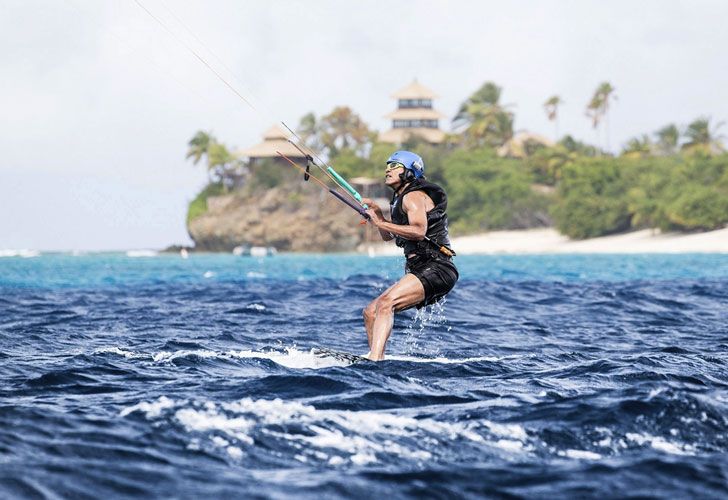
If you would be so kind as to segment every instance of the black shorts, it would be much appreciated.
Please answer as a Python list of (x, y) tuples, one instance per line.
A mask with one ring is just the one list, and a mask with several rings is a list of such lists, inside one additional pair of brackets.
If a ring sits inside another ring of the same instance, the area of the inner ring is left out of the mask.
[(419, 309), (436, 302), (443, 298), (453, 287), (459, 278), (459, 274), (451, 259), (421, 255), (415, 255), (407, 258), (405, 271), (412, 274), (418, 278), (423, 285), (425, 293), (425, 297), (423, 301), (415, 306)]

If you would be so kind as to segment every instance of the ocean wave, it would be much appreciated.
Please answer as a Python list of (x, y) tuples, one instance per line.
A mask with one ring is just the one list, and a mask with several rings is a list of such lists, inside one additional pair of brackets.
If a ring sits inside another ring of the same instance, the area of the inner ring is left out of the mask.
[(120, 410), (121, 418), (138, 412), (158, 426), (163, 422), (180, 427), (187, 434), (188, 446), (220, 448), (232, 458), (240, 459), (250, 447), (265, 439), (274, 440), (276, 453), (290, 454), (294, 460), (305, 463), (322, 462), (336, 466), (348, 463), (358, 466), (404, 459), (416, 462), (428, 461), (462, 447), (470, 446), (493, 453), (525, 453), (531, 450), (526, 432), (520, 425), (497, 423), (485, 420), (462, 423), (441, 421), (429, 418), (416, 418), (385, 412), (333, 410), (319, 410), (312, 406), (278, 399), (270, 400), (246, 398), (228, 403), (218, 403), (210, 401), (175, 401), (163, 395), (155, 401), (138, 403)]
[[(182, 358), (217, 359), (267, 359), (287, 368), (304, 369), (317, 369), (335, 366), (348, 366), (352, 363), (333, 356), (319, 353), (317, 348), (301, 349), (294, 347), (285, 347), (281, 350), (275, 350), (271, 349), (258, 351), (246, 350), (217, 351), (205, 349), (187, 349), (172, 351), (162, 351), (151, 353), (137, 352), (118, 347), (105, 347), (94, 350), (93, 354), (115, 354), (127, 358), (150, 359), (158, 363), (166, 363)], [(454, 364), (464, 364), (485, 361), (493, 362), (520, 358), (523, 356), (483, 356), (466, 358), (424, 357), (401, 355), (391, 355), (386, 357), (385, 361), (413, 363)]]
[(384, 362), (349, 362), (314, 352), (318, 347), (361, 354), (369, 350), (361, 313), (364, 306), (401, 274), (401, 262), (334, 256), (277, 256), (272, 259), (238, 259), (200, 254), (186, 261), (173, 254), (146, 259), (105, 253), (76, 257), (65, 254), (0, 259), (0, 399), (0, 497), (55, 496), (152, 497), (342, 497), (615, 497), (634, 496), (726, 498), (724, 462), (728, 450), (727, 299), (723, 258), (703, 256), (658, 260), (590, 258), (494, 258), (458, 261), (462, 277), (444, 304), (397, 314)]

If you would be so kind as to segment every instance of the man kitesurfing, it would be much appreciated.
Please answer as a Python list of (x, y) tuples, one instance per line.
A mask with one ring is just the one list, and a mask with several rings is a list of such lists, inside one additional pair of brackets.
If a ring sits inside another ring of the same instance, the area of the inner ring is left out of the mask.
[[(410, 151), (397, 151), (387, 159), (384, 183), (394, 191), (390, 205), (391, 222), (385, 219), (381, 208), (372, 199), (364, 198), (342, 177), (330, 165), (325, 169), (297, 144), (289, 139), (289, 143), (307, 157), (307, 164), (304, 168), (279, 151), (278, 155), (304, 174), (304, 180), (312, 180), (377, 227), (383, 240), (388, 241), (394, 239), (397, 245), (403, 249), (406, 258), (405, 275), (369, 304), (363, 311), (365, 327), (370, 350), (365, 357), (374, 361), (383, 360), (386, 343), (392, 331), (395, 313), (414, 307), (421, 308), (439, 301), (452, 289), (460, 276), (451, 259), (456, 254), (450, 247), (447, 220), (447, 197), (445, 191), (439, 186), (426, 180), (424, 162), (420, 156)], [(309, 171), (312, 164), (321, 170), (349, 195), (350, 200), (333, 188), (329, 187)], [(362, 357), (320, 348), (317, 353), (350, 359)]]
[[(424, 163), (421, 157), (409, 151), (397, 151), (388, 159), (385, 174), (385, 183), (394, 191), (390, 207), (391, 221), (385, 220), (381, 208), (372, 200), (363, 198), (351, 185), (313, 151), (308, 148), (297, 134), (281, 121), (281, 125), (297, 140), (286, 139), (308, 160), (304, 168), (279, 151), (278, 155), (303, 173), (305, 181), (313, 180), (332, 195), (375, 225), (385, 241), (394, 240), (404, 251), (406, 258), (405, 276), (385, 291), (364, 309), (364, 319), (370, 350), (367, 357), (376, 361), (384, 359), (384, 350), (392, 329), (394, 314), (415, 306), (420, 308), (441, 300), (452, 288), (460, 276), (451, 259), (455, 254), (449, 246), (446, 211), (447, 196), (441, 187), (426, 180), (424, 176)], [(248, 99), (192, 46), (179, 39), (171, 29), (139, 0), (133, 1), (204, 65), (240, 99), (256, 111), (261, 112)], [(338, 186), (331, 187), (310, 172), (311, 165), (317, 167)]]
[(424, 162), (420, 156), (410, 151), (397, 151), (388, 158), (385, 173), (385, 184), (394, 190), (390, 206), (391, 222), (385, 219), (381, 208), (371, 199), (362, 199), (371, 223), (377, 227), (383, 240), (388, 241), (394, 239), (396, 244), (403, 249), (406, 258), (405, 275), (370, 303), (363, 311), (364, 321), (370, 350), (366, 357), (375, 361), (383, 360), (386, 343), (392, 331), (395, 313), (414, 307), (420, 308), (439, 301), (452, 289), (459, 277), (458, 272), (451, 259), (455, 254), (450, 248), (446, 211), (447, 207), (447, 195), (439, 185), (426, 181), (424, 174)]

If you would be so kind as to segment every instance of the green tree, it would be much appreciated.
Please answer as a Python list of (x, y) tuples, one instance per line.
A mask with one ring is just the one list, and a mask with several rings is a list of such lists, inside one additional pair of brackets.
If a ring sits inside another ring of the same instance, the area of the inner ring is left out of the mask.
[(218, 196), (224, 193), (224, 188), (222, 184), (211, 183), (206, 186), (195, 198), (189, 205), (186, 220), (189, 225), (189, 222), (206, 213), (208, 208), (207, 203), (207, 198), (214, 196)]
[(210, 132), (198, 131), (188, 142), (188, 150), (186, 156), (187, 159), (193, 159), (193, 164), (197, 165), (204, 157), (210, 184), (220, 184), (227, 188), (242, 184), (246, 178), (247, 172), (247, 166), (244, 164), (230, 152), (225, 145), (219, 142)]
[(558, 187), (559, 200), (553, 212), (555, 222), (558, 229), (569, 237), (580, 239), (600, 236), (623, 231), (629, 229), (632, 215), (625, 195), (628, 184), (625, 180), (624, 172), (619, 167), (616, 160), (607, 158), (601, 159), (582, 159), (577, 163), (564, 167), (562, 174), (562, 179)]
[(622, 155), (628, 158), (637, 158), (649, 156), (652, 151), (652, 142), (647, 134), (644, 134), (640, 137), (631, 138), (623, 148)]
[(375, 135), (361, 118), (348, 107), (344, 106), (338, 106), (327, 115), (321, 118), (316, 128), (322, 148), (330, 158), (336, 157), (343, 149), (350, 149), (363, 156), (373, 141)]
[(684, 133), (686, 141), (682, 148), (685, 151), (693, 153), (701, 153), (707, 155), (719, 154), (726, 150), (722, 142), (723, 136), (718, 134), (718, 130), (725, 124), (721, 121), (712, 128), (709, 117), (700, 117), (689, 124)]
[(662, 155), (671, 155), (676, 153), (680, 135), (678, 127), (673, 124), (669, 124), (656, 131), (655, 134), (657, 141), (656, 147), (658, 152)]
[(337, 155), (332, 161), (332, 165), (337, 172), (346, 179), (350, 179), (354, 177), (367, 176), (373, 172), (372, 164), (368, 159), (356, 154), (354, 150), (349, 148), (339, 150)]
[(578, 140), (567, 134), (558, 144), (562, 145), (567, 150), (581, 156), (592, 157), (599, 155), (600, 153), (598, 148)]
[(548, 120), (554, 122), (554, 141), (558, 140), (559, 132), (558, 109), (564, 102), (558, 95), (553, 95), (544, 102), (543, 106)]
[(480, 148), (475, 150), (458, 150), (444, 157), (440, 168), (436, 167), (434, 174), (441, 168), (448, 193), (449, 201), (448, 215), (454, 232), (461, 233), (497, 229), (514, 229), (541, 226), (549, 222), (548, 216), (550, 199), (530, 188), (533, 180), (529, 172), (524, 169), (520, 160), (498, 158), (492, 148)]
[(215, 182), (221, 182), (228, 188), (232, 186), (233, 180), (237, 165), (237, 158), (229, 151), (225, 145), (218, 142), (214, 142), (209, 145), (207, 157), (208, 161), (208, 169), (211, 174), (211, 179)]
[(498, 147), (504, 144), (513, 137), (513, 126), (514, 116), (507, 106), (500, 103), (502, 89), (493, 82), (486, 82), (462, 104), (453, 121), (453, 127), (461, 129), (468, 145), (476, 147), (483, 146)]
[(186, 155), (186, 159), (192, 159), (194, 165), (197, 165), (203, 157), (207, 156), (210, 144), (217, 142), (210, 132), (198, 131), (188, 142), (188, 150)]
[(563, 144), (559, 143), (551, 147), (546, 147), (540, 148), (531, 155), (525, 158), (524, 160), (529, 169), (533, 173), (535, 182), (553, 186), (560, 180), (563, 167), (577, 161), (582, 156), (577, 152), (566, 148)]
[(666, 230), (709, 230), (721, 228), (728, 222), (728, 153), (714, 156), (702, 155), (688, 155), (677, 167), (669, 171), (669, 183), (660, 196), (660, 200), (665, 217), (660, 227)]

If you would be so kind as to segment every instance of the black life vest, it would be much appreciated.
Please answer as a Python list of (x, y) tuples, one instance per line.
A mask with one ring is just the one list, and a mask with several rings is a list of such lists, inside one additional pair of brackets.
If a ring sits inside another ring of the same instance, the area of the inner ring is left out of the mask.
[[(444, 190), (438, 185), (422, 179), (414, 179), (401, 193), (393, 195), (390, 205), (391, 219), (393, 223), (401, 225), (409, 224), (408, 216), (402, 208), (401, 201), (407, 193), (423, 190), (432, 200), (434, 204), (434, 208), (427, 212), (427, 227), (426, 236), (431, 240), (439, 245), (450, 247), (450, 243), (448, 235), (448, 224), (446, 211), (447, 207), (447, 196)], [(424, 240), (420, 241), (408, 240), (400, 236), (395, 236), (396, 245), (404, 249), (405, 255), (414, 254), (423, 254), (434, 255), (439, 254), (435, 245)]]

